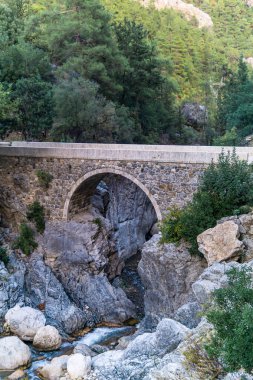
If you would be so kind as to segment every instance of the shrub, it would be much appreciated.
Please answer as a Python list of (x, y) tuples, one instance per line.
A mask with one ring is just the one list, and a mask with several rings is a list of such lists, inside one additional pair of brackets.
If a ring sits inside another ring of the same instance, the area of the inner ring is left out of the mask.
[(0, 261), (1, 261), (6, 265), (8, 264), (9, 260), (9, 259), (6, 248), (2, 247), (0, 247)]
[(34, 237), (34, 230), (25, 223), (20, 224), (20, 234), (18, 238), (14, 241), (13, 248), (16, 249), (21, 249), (24, 254), (29, 256), (38, 245), (35, 240)]
[(183, 237), (182, 232), (182, 226), (181, 221), (182, 213), (183, 211), (176, 206), (169, 208), (169, 213), (164, 219), (162, 224), (161, 225), (161, 230), (162, 234), (161, 243), (169, 242), (178, 243), (181, 239)]
[(39, 181), (40, 186), (45, 189), (48, 189), (51, 182), (53, 178), (53, 176), (49, 173), (45, 171), (41, 170), (38, 170), (36, 173), (37, 176)]
[(43, 233), (45, 229), (45, 221), (44, 208), (38, 201), (34, 201), (28, 208), (28, 210), (26, 215), (28, 220), (34, 222), (37, 230), (39, 233)]
[(234, 268), (227, 272), (228, 278), (228, 285), (224, 288), (213, 291), (213, 306), (207, 313), (207, 318), (209, 322), (213, 324), (215, 332), (213, 336), (210, 344), (206, 346), (207, 351), (212, 358), (220, 358), (224, 366), (227, 371), (236, 371), (243, 367), (247, 373), (253, 370), (253, 325), (252, 321), (253, 309), (253, 292), (251, 280), (251, 274), (248, 268), (243, 267), (239, 270)]
[(234, 151), (225, 155), (223, 151), (219, 157), (217, 164), (211, 163), (204, 173), (199, 186), (198, 191), (194, 194), (192, 202), (188, 204), (184, 210), (170, 213), (163, 221), (161, 230), (163, 242), (178, 242), (182, 237), (191, 244), (190, 253), (197, 253), (198, 249), (196, 240), (198, 235), (207, 229), (215, 226), (217, 219), (234, 214), (239, 214), (246, 211), (249, 212), (253, 202), (253, 184), (252, 167), (245, 161), (240, 160)]

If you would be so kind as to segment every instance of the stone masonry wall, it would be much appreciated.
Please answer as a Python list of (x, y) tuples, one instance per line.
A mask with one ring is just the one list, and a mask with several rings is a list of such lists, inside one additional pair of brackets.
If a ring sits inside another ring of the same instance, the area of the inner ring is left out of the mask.
[[(116, 170), (119, 170), (134, 177), (146, 187), (156, 200), (162, 213), (166, 212), (167, 208), (172, 205), (177, 205), (181, 206), (187, 203), (192, 197), (193, 193), (197, 187), (199, 177), (203, 171), (205, 164), (193, 164), (152, 162), (89, 160), (77, 158), (68, 159), (52, 158), (18, 157), (8, 157), (0, 156), (0, 205), (4, 208), (16, 213), (16, 219), (20, 219), (25, 214), (27, 206), (35, 200), (39, 200), (44, 205), (47, 212), (47, 217), (51, 220), (62, 219), (64, 206), (68, 194), (76, 181), (89, 172), (99, 169), (103, 169), (108, 168), (108, 172)], [(53, 175), (53, 179), (48, 190), (41, 189), (35, 172), (40, 169)]]

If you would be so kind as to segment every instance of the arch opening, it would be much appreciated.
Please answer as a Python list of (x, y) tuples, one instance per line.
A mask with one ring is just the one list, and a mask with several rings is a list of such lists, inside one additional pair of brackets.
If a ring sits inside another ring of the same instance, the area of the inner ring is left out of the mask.
[[(90, 198), (94, 193), (100, 182), (105, 178), (109, 176), (120, 176), (126, 179), (135, 184), (138, 188), (144, 192), (154, 208), (158, 222), (162, 220), (162, 217), (160, 209), (156, 200), (147, 188), (138, 180), (133, 176), (120, 170), (109, 168), (104, 168), (89, 172), (80, 178), (72, 187), (69, 193), (65, 202), (63, 213), (63, 220), (70, 220), (73, 214), (78, 212), (78, 207), (82, 206), (83, 210), (87, 207), (90, 201)], [(75, 209), (75, 203), (78, 206)], [(79, 202), (77, 201), (79, 196)], [(82, 196), (85, 195), (85, 198)]]
[(129, 299), (135, 304), (140, 316), (143, 315), (143, 303), (144, 290), (139, 277), (137, 269), (141, 256), (141, 250), (143, 245), (153, 234), (155, 229), (154, 225), (161, 219), (161, 215), (159, 207), (155, 199), (146, 187), (135, 178), (130, 175), (117, 170), (107, 169), (102, 169), (88, 173), (77, 181), (71, 190), (65, 203), (64, 212), (64, 219), (68, 221), (75, 221), (80, 223), (89, 222), (101, 223), (102, 228), (104, 228), (104, 239), (108, 240), (110, 245), (114, 247), (113, 252), (108, 256), (104, 271), (108, 278), (114, 286), (119, 287), (124, 284), (124, 290)]

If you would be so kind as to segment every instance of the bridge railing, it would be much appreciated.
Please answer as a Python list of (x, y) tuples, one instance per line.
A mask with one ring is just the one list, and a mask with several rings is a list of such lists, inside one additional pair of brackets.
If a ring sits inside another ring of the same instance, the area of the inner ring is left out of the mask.
[[(200, 163), (209, 164), (212, 160), (216, 161), (222, 150), (232, 152), (233, 147), (199, 146), (165, 145), (145, 145), (123, 144), (110, 144), (68, 143), (38, 142), (19, 142), (0, 142), (0, 156), (27, 157), (58, 158), (115, 161), (122, 161), (165, 162), (186, 164), (191, 163)], [(236, 150), (237, 155), (242, 159), (246, 160), (250, 163), (253, 163), (253, 147), (238, 147)]]

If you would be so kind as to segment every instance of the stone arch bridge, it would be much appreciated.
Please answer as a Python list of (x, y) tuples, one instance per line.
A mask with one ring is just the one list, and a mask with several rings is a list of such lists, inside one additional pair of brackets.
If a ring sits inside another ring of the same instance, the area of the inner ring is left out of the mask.
[[(137, 185), (147, 196), (153, 205), (158, 219), (162, 219), (162, 215), (170, 205), (183, 205), (189, 201), (197, 187), (199, 178), (205, 167), (213, 160), (217, 160), (221, 151), (221, 147), (191, 146), (168, 146), (132, 145), (49, 143), (27, 142), (14, 142), (10, 143), (2, 142), (0, 146), (0, 212), (9, 211), (17, 222), (25, 214), (27, 205), (31, 204), (34, 200), (38, 200), (45, 206), (49, 220), (67, 220), (76, 209), (84, 208), (87, 200), (94, 191), (99, 182), (109, 175), (113, 175), (126, 178)], [(39, 169), (51, 174), (53, 178), (47, 191), (40, 187), (36, 173)], [(253, 148), (237, 148), (237, 154), (243, 159), (253, 162)], [(224, 150), (232, 150), (231, 147)]]

